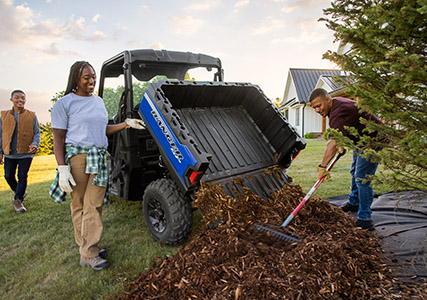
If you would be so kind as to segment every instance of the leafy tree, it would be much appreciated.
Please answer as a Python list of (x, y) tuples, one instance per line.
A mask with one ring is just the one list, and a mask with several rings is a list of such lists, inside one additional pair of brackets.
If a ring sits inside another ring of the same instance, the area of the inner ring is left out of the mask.
[(45, 124), (40, 124), (41, 138), (40, 144), (38, 150), (38, 155), (47, 155), (52, 154), (54, 153), (53, 148), (53, 135), (51, 125), (51, 123), (49, 122)]
[(272, 101), (273, 104), (278, 108), (280, 108), (281, 104), (281, 99), (278, 97), (276, 97), (275, 100)]
[(109, 119), (111, 119), (118, 111), (120, 98), (124, 88), (123, 86), (120, 86), (115, 89), (111, 88), (105, 88), (103, 94), (104, 106), (105, 104), (106, 110), (107, 110)]
[(49, 112), (51, 112), (53, 105), (54, 103), (55, 105), (55, 102), (64, 96), (65, 92), (65, 89), (64, 91), (58, 92), (55, 94), (51, 100), (52, 104), (52, 106), (49, 110)]
[[(115, 88), (117, 89), (109, 88), (104, 88), (103, 98), (108, 114), (110, 120), (114, 115), (118, 113), (119, 104), (120, 98), (124, 90), (124, 85), (120, 85)], [(144, 94), (150, 83), (156, 82), (162, 80), (167, 80), (169, 79), (165, 76), (160, 75), (155, 77), (149, 81), (145, 82), (133, 82), (133, 103), (136, 107), (141, 101)]]
[(190, 77), (190, 74), (187, 72), (185, 75), (185, 79), (183, 80), (188, 81), (195, 81), (197, 80), (193, 77)]
[(160, 80), (166, 80), (166, 77), (164, 76), (158, 76), (153, 79), (147, 82), (137, 82), (133, 84), (133, 104), (136, 105), (140, 103), (145, 92), (151, 82), (156, 82)]
[[(377, 130), (380, 136), (388, 136), (388, 142), (364, 136), (359, 144), (355, 145), (348, 140), (337, 137), (333, 137), (353, 149), (359, 148), (365, 152), (365, 156), (382, 161), (386, 172), (377, 174), (376, 182), (386, 182), (396, 187), (427, 190), (427, 120), (426, 87), (427, 82), (426, 61), (427, 44), (426, 23), (427, 0), (336, 0), (331, 3), (331, 7), (324, 10), (326, 26), (335, 32), (335, 38), (345, 44), (351, 45), (351, 52), (340, 54), (330, 51), (324, 54), (324, 57), (334, 62), (345, 71), (349, 72), (350, 82), (346, 83), (349, 94), (358, 99), (359, 108), (369, 110), (384, 120), (387, 126), (379, 126), (367, 121), (368, 131)], [(368, 149), (379, 145), (384, 150), (377, 152)]]

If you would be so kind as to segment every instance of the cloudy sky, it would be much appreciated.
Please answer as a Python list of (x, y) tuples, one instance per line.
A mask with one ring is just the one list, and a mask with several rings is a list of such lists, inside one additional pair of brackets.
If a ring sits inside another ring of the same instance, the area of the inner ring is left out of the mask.
[(333, 32), (327, 29), (324, 22), (317, 22), (323, 13), (322, 9), (330, 6), (330, 0), (141, 0), (106, 1), (102, 0), (83, 1), (78, 0), (0, 0), (0, 110), (10, 109), (10, 92), (14, 89), (23, 89), (27, 95), (27, 108), (36, 111), (40, 122), (44, 123), (50, 120), (48, 110), (51, 106), (50, 99), (58, 92), (65, 90), (70, 66), (77, 60), (87, 60), (93, 65), (98, 73), (103, 61), (127, 49), (149, 48), (196, 52), (219, 57), (223, 64), (226, 81), (247, 82), (258, 85), (270, 99), (282, 98), (289, 68), (335, 68), (334, 64), (322, 59), (322, 54), (328, 50), (337, 50), (338, 44), (333, 42)]

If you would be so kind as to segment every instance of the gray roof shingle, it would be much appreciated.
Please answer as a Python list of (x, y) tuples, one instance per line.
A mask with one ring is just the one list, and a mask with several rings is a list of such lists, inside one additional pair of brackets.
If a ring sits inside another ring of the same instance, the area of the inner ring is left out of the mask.
[[(336, 91), (346, 86), (341, 82), (341, 81), (334, 78), (334, 76), (338, 76), (336, 75), (326, 75), (322, 74), (322, 78), (325, 83), (332, 88), (332, 91)], [(348, 80), (347, 76), (339, 75), (338, 77), (343, 80), (345, 81), (349, 81)]]
[(299, 102), (304, 103), (308, 102), (310, 94), (315, 87), (321, 75), (328, 76), (341, 76), (341, 70), (327, 69), (310, 69), (290, 68), (290, 72), (295, 86)]

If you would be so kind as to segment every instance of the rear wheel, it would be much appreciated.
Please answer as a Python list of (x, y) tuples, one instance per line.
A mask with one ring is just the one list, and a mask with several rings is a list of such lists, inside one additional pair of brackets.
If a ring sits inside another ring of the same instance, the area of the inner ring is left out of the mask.
[(192, 207), (190, 202), (184, 198), (182, 194), (174, 182), (168, 179), (160, 179), (150, 183), (145, 190), (143, 198), (143, 205), (144, 217), (148, 228), (152, 236), (159, 242), (169, 244), (176, 244), (181, 242), (187, 238), (191, 232), (192, 228)]

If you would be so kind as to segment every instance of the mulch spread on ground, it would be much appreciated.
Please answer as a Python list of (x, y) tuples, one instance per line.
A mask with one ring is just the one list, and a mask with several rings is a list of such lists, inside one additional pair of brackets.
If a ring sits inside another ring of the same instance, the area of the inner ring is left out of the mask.
[(326, 201), (313, 197), (305, 205), (287, 228), (304, 238), (301, 243), (291, 243), (278, 241), (267, 234), (254, 228), (253, 223), (262, 222), (280, 225), (305, 195), (300, 186), (287, 184), (279, 191), (273, 193), (273, 200), (268, 202), (254, 194), (245, 187), (237, 200), (224, 194), (221, 186), (204, 183), (197, 195), (194, 205), (200, 209), (207, 224), (211, 224), (219, 220), (227, 220), (214, 229), (204, 229), (181, 248), (176, 255), (159, 261), (152, 269), (127, 285), (127, 292), (112, 297), (120, 299), (316, 299), (424, 299), (427, 284), (412, 286), (399, 286), (393, 278), (379, 241), (375, 234), (356, 228), (352, 219), (338, 208), (332, 206)]

